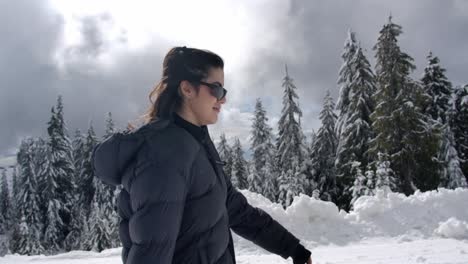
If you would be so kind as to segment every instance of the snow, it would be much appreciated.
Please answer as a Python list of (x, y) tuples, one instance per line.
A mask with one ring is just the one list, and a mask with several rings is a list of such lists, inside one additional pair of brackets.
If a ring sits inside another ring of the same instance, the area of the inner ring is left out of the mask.
[(468, 105), (468, 96), (464, 96), (461, 101), (461, 105)]
[[(296, 197), (290, 207), (284, 210), (281, 205), (273, 203), (261, 195), (244, 190), (241, 191), (253, 206), (262, 208), (299, 238), (305, 246), (311, 250), (314, 264), (363, 263), (384, 263), (388, 264), (415, 263), (434, 263), (468, 264), (468, 212), (466, 205), (468, 198), (468, 189), (459, 188), (454, 190), (441, 189), (427, 192), (419, 192), (407, 197), (403, 194), (379, 191), (373, 196), (363, 196), (356, 200), (353, 212), (340, 211), (333, 203), (321, 201), (304, 195)], [(0, 259), (0, 264), (47, 263), (68, 264), (121, 263), (121, 248), (115, 248), (98, 253), (92, 252), (76, 251), (53, 256), (30, 256), (8, 255)], [(269, 253), (234, 234), (237, 259), (239, 264), (293, 263), (290, 259), (285, 260), (278, 256)]]
[(468, 224), (467, 222), (458, 220), (457, 218), (452, 217), (447, 220), (448, 221), (442, 222), (440, 222), (439, 227), (433, 232), (436, 234), (442, 237), (448, 238), (463, 239), (468, 239)]

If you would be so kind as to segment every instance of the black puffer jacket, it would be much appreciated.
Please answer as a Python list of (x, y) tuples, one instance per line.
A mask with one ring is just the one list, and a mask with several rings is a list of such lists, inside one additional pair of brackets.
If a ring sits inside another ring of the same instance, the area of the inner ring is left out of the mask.
[(177, 125), (173, 119), (159, 120), (145, 125), (131, 133), (116, 133), (98, 145), (93, 151), (93, 164), (95, 175), (106, 183), (114, 185), (123, 184), (123, 189), (118, 199), (119, 213), (121, 217), (120, 236), (123, 246), (122, 255), (123, 263), (129, 264), (210, 263), (235, 264), (234, 250), (230, 228), (241, 236), (284, 258), (295, 255), (300, 241), (263, 211), (248, 204), (246, 198), (232, 186), (230, 181), (223, 172), (222, 163), (205, 126), (203, 127), (205, 136), (198, 140), (185, 129)]

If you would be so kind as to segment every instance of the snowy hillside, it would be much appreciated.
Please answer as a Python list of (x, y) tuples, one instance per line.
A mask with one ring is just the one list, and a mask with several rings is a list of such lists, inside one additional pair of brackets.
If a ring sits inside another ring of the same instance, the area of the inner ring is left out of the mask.
[[(278, 204), (273, 204), (260, 195), (246, 191), (242, 191), (252, 205), (260, 207), (269, 213), (303, 241), (307, 247), (312, 250), (314, 263), (393, 263), (460, 263), (468, 264), (468, 189), (459, 189), (453, 190), (439, 189), (439, 191), (420, 193), (407, 197), (401, 194), (380, 192), (374, 197), (361, 197), (356, 201), (355, 210), (348, 213), (338, 210), (334, 204), (313, 199), (304, 195), (296, 197), (292, 205), (285, 210)], [(30, 256), (8, 255), (0, 260), (1, 264), (44, 263), (120, 263), (120, 249), (110, 249), (101, 253), (77, 251), (54, 256)], [(238, 263), (292, 263), (258, 248), (250, 242), (235, 235), (235, 244)]]

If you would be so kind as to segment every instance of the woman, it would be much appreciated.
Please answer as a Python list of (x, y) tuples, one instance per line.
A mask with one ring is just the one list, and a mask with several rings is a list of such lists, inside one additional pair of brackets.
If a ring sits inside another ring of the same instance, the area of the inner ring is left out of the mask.
[(208, 133), (207, 125), (216, 123), (227, 93), (224, 87), (223, 60), (213, 52), (183, 47), (170, 49), (164, 60), (162, 78), (150, 95), (150, 99), (155, 98), (146, 116), (146, 123), (138, 129), (129, 133), (116, 133), (97, 146), (93, 153), (94, 174), (107, 184), (116, 185), (122, 184), (123, 188), (118, 199), (118, 208), (121, 219), (120, 236), (123, 246), (122, 255), (123, 263), (129, 264), (198, 263), (217, 263), (228, 264), (235, 263), (234, 247), (230, 229), (267, 250), (285, 258), (292, 257), (295, 264), (311, 263), (310, 252), (304, 248), (294, 236), (262, 210), (251, 206), (243, 195), (235, 189), (223, 172), (222, 162)]

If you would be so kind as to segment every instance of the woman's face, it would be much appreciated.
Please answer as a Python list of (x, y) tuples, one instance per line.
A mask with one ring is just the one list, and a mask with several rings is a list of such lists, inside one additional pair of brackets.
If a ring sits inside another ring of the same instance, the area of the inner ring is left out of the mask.
[[(195, 121), (197, 125), (207, 125), (216, 123), (221, 110), (222, 106), (226, 101), (226, 96), (219, 101), (211, 92), (211, 88), (206, 85), (202, 84), (195, 84), (199, 86), (198, 90), (198, 94), (194, 92), (194, 96), (189, 100), (187, 100), (187, 104), (191, 111), (193, 120), (190, 121)], [(211, 68), (208, 73), (207, 78), (201, 80), (206, 83), (215, 84), (220, 85), (224, 87), (224, 73), (222, 68)]]

